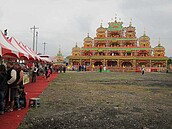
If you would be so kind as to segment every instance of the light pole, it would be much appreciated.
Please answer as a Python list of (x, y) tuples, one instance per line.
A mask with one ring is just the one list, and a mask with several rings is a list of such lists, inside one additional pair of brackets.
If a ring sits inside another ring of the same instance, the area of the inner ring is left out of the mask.
[(38, 41), (38, 32), (36, 32), (36, 53), (37, 55), (37, 51)]
[(35, 42), (35, 30), (40, 28), (36, 27), (35, 28), (35, 24), (34, 27), (30, 28), (32, 30), (33, 28), (33, 50), (34, 52)]
[(45, 43), (41, 43), (44, 45), (44, 56), (45, 54), (45, 45), (48, 43), (43, 42)]

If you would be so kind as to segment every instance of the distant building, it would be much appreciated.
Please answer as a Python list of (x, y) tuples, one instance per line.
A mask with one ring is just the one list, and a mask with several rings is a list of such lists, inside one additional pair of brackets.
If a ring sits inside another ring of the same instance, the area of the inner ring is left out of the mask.
[(53, 62), (52, 58), (48, 55), (39, 55), (43, 61), (47, 63), (47, 64), (52, 63), (53, 63)]
[(86, 65), (87, 69), (87, 70), (91, 70), (93, 66), (95, 70), (99, 69), (100, 64), (107, 67), (105, 68), (111, 71), (139, 71), (143, 66), (147, 70), (152, 71), (165, 70), (167, 67), (167, 63), (168, 57), (165, 56), (165, 49), (161, 44), (159, 40), (158, 44), (156, 47), (152, 48), (150, 44), (150, 39), (145, 33), (139, 38), (136, 37), (136, 31), (135, 27), (132, 26), (132, 22), (130, 22), (129, 26), (126, 27), (122, 26), (123, 22), (119, 21), (115, 18), (115, 21), (108, 23), (110, 25), (106, 28), (105, 29), (102, 25), (102, 23), (98, 29), (97, 27), (96, 33), (96, 37), (92, 38), (88, 34), (86, 38), (84, 40), (83, 47), (80, 48), (76, 43), (76, 46), (72, 48), (72, 55), (68, 56), (69, 65), (77, 67), (79, 67), (79, 65)]
[(58, 65), (63, 65), (65, 60), (64, 61), (64, 57), (61, 52), (60, 47), (59, 50), (56, 57), (55, 56), (55, 60), (54, 64), (60, 66)]

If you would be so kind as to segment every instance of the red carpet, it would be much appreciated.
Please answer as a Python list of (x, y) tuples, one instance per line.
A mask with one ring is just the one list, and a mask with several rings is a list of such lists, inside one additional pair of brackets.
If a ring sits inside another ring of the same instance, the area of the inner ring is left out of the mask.
[(38, 97), (49, 84), (56, 76), (57, 78), (57, 74), (53, 73), (54, 74), (51, 74), (49, 82), (42, 76), (38, 76), (37, 78), (37, 82), (35, 83), (30, 83), (25, 85), (25, 92), (27, 92), (26, 99), (27, 97), (27, 107), (23, 109), (18, 111), (16, 110), (12, 112), (5, 112), (5, 114), (4, 115), (0, 115), (0, 129), (16, 129), (19, 125), (25, 116), (29, 108), (28, 109), (29, 98)]

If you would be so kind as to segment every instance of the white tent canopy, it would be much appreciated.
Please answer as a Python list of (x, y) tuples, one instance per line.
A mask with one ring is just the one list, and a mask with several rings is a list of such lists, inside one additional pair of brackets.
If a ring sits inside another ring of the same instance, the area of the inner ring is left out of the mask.
[(20, 58), (19, 55), (19, 54), (23, 54), (19, 52), (16, 48), (12, 46), (10, 42), (5, 36), (2, 32), (1, 30), (0, 33), (0, 54), (2, 57), (5, 56), (11, 57)]

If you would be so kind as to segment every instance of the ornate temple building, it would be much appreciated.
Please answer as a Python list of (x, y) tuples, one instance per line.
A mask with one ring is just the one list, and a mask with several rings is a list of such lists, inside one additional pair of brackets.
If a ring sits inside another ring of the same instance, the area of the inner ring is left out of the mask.
[(54, 65), (55, 65), (59, 66), (64, 64), (64, 58), (60, 49), (59, 47), (59, 50), (56, 56), (55, 57)]
[(96, 37), (92, 38), (88, 34), (83, 43), (83, 47), (79, 48), (77, 44), (76, 45), (72, 50), (72, 55), (67, 57), (69, 61), (69, 65), (77, 67), (80, 65), (85, 65), (88, 71), (94, 68), (95, 70), (99, 69), (100, 64), (107, 67), (105, 68), (111, 71), (139, 71), (142, 67), (146, 67), (144, 68), (149, 71), (166, 70), (168, 57), (165, 56), (165, 49), (161, 44), (159, 40), (158, 44), (156, 47), (152, 48), (150, 43), (150, 39), (145, 33), (139, 38), (136, 37), (136, 31), (135, 27), (132, 26), (132, 22), (130, 22), (129, 26), (125, 27), (123, 26), (123, 22), (119, 21), (115, 18), (115, 21), (108, 23), (108, 27), (106, 28), (102, 26), (102, 23), (100, 26), (96, 31)]

